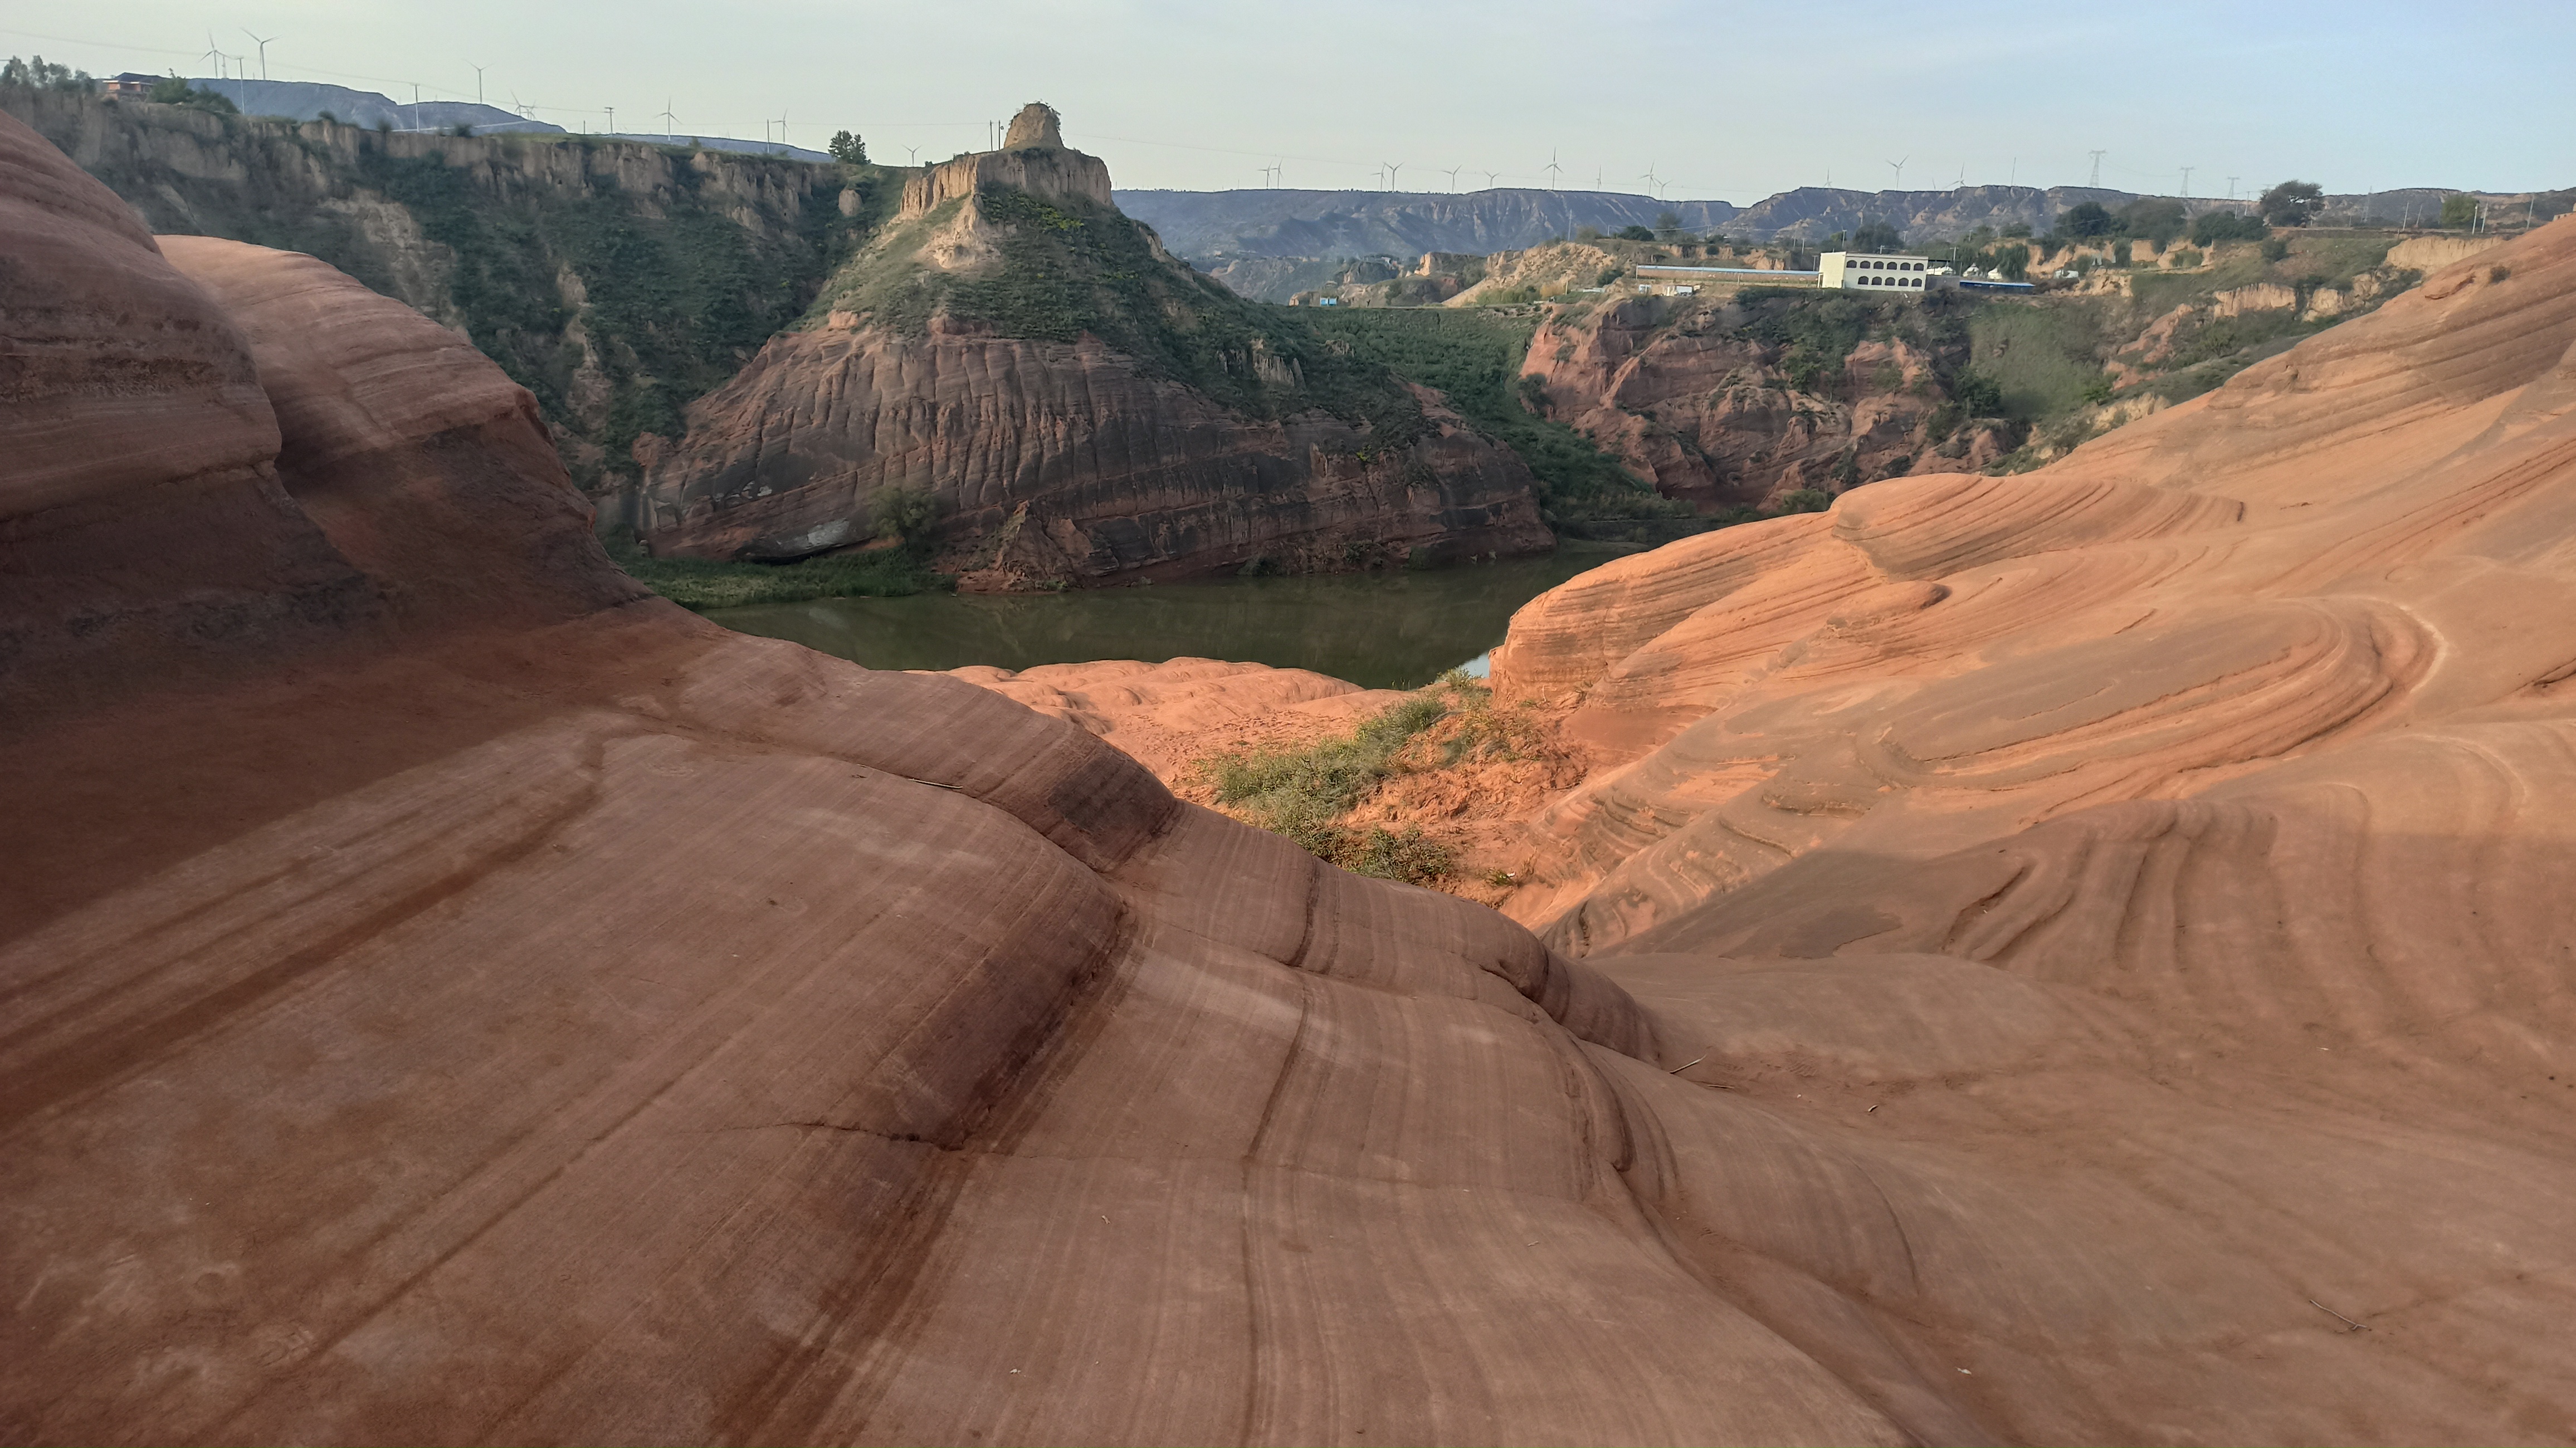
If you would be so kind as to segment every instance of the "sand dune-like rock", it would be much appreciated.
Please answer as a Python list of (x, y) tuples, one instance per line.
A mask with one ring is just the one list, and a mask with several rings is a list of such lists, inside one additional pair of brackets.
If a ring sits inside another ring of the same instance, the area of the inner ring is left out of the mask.
[[(560, 474), (534, 464), (497, 376), (292, 258), (228, 251), (170, 260), (111, 229), (30, 137), (0, 122), (6, 357), (47, 357), (127, 432), (82, 455), (65, 410), (0, 411), (0, 457), (45, 456), (47, 495), (14, 497), (1, 577), (48, 579), (52, 644), (1, 698), (0, 954), (0, 1433), (24, 1441), (2548, 1441), (2563, 1437), (2576, 1385), (2558, 1341), (2576, 1264), (2563, 798), (2573, 788), (2557, 506), (2564, 373), (2542, 363), (2430, 470), (2355, 471), (2344, 494), (2196, 468), (2193, 495), (2245, 503), (2241, 522), (2027, 552), (1978, 524), (1975, 565), (1940, 579), (1887, 579), (1824, 517), (1690, 548), (1561, 595), (1511, 655), (1581, 674), (1577, 599), (1670, 617), (1629, 654), (1824, 554), (1862, 575), (1807, 638), (1585, 796), (1639, 842), (1572, 823), (1600, 878), (1548, 942), (1482, 906), (1330, 870), (1283, 840), (1180, 802), (1104, 737), (961, 678), (873, 673), (618, 590), (603, 558), (556, 550)], [(1231, 706), (1177, 669), (987, 681), (1198, 718)], [(2501, 256), (2537, 318), (2576, 283), (2576, 230), (2562, 224)], [(151, 527), (161, 496), (245, 499), (228, 529)], [(2143, 425), (2223, 459), (2199, 403)], [(348, 582), (350, 613), (298, 611), (311, 567)], [(55, 699), (21, 687), (67, 659), (98, 687)], [(2316, 585), (2303, 527), (2363, 561)]]
[(1349, 729), (1407, 697), (1402, 690), (1371, 690), (1309, 671), (1184, 657), (1150, 665), (1134, 661), (1047, 665), (1016, 671), (974, 665), (951, 673), (1042, 713), (1073, 722), (1138, 760), (1169, 784), (1184, 784), (1199, 761), (1226, 750), (1299, 745)]

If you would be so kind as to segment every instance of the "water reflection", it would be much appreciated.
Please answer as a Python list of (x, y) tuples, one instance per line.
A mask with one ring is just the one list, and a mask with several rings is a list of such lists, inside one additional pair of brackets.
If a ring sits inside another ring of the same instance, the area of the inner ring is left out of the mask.
[(1542, 591), (1618, 554), (1616, 549), (1572, 545), (1547, 558), (1421, 572), (1262, 579), (1014, 596), (932, 595), (893, 599), (843, 599), (715, 611), (708, 616), (739, 631), (783, 638), (875, 668), (943, 670), (977, 663), (1017, 670), (1046, 663), (1198, 656), (1310, 669), (1372, 687), (1415, 687), (1484, 654), (1502, 640), (1511, 612)]

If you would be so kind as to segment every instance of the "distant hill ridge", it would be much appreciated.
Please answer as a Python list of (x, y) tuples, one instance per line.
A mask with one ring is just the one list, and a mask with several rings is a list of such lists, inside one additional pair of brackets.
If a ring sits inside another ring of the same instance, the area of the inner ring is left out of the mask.
[[(1120, 190), (1118, 208), (1154, 227), (1171, 250), (1218, 275), (1241, 292), (1276, 300), (1326, 279), (1339, 261), (1359, 257), (1416, 257), (1427, 252), (1484, 254), (1524, 249), (1592, 227), (1609, 234), (1631, 225), (1655, 226), (1669, 212), (1684, 231), (1756, 242), (1812, 242), (1871, 223), (1893, 224), (1911, 245), (1953, 239), (1982, 226), (2026, 225), (2043, 232), (2066, 210), (2089, 200), (2116, 210), (2141, 194), (2107, 188), (1980, 185), (1933, 190), (1869, 191), (1822, 187), (1795, 187), (1743, 208), (1721, 200), (1664, 200), (1633, 193), (1506, 188), (1457, 193), (1253, 189), (1222, 191)], [(2344, 225), (2371, 217), (2421, 222), (2436, 214), (2449, 188), (2421, 187), (2329, 197), (2321, 222)], [(2179, 198), (2187, 212), (2251, 208), (2250, 199)]]
[[(456, 101), (401, 102), (379, 93), (319, 82), (254, 80), (231, 78), (190, 78), (188, 84), (231, 100), (245, 114), (310, 122), (327, 113), (336, 120), (367, 127), (388, 126), (400, 131), (437, 131), (463, 125), (479, 134), (520, 133), (563, 134), (567, 128), (483, 103)], [(715, 150), (824, 163), (832, 160), (825, 152), (771, 142), (685, 133), (594, 133), (604, 138), (685, 147), (694, 144)]]

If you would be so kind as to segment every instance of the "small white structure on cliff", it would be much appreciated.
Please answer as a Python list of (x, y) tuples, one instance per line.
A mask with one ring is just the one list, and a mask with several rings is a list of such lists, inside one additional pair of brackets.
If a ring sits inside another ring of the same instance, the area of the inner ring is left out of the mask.
[(1820, 286), (1827, 289), (1860, 289), (1920, 298), (1926, 290), (1930, 259), (1923, 256), (1837, 252), (1825, 252), (1819, 257)]

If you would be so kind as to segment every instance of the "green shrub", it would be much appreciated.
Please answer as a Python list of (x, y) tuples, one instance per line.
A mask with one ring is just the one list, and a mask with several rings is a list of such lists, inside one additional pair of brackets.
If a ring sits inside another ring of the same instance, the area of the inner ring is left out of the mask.
[(935, 518), (936, 507), (934, 498), (927, 490), (906, 484), (894, 484), (882, 488), (868, 500), (875, 521), (877, 538), (906, 542), (915, 541), (924, 535)]
[(643, 552), (629, 532), (622, 532), (604, 540), (611, 559), (625, 572), (669, 600), (694, 610), (801, 602), (822, 598), (904, 596), (951, 587), (954, 580), (931, 572), (920, 552), (910, 548), (887, 548), (812, 558), (786, 564), (763, 564), (680, 558), (660, 559)]
[(2112, 235), (2118, 228), (2118, 221), (2109, 210), (2097, 202), (2084, 201), (2059, 214), (2055, 223), (2055, 231), (2060, 236), (2076, 240), (2095, 239)]
[(0, 86), (83, 94), (95, 92), (99, 83), (85, 71), (46, 61), (40, 54), (29, 60), (13, 56), (0, 66)]
[(2193, 221), (2189, 235), (2194, 244), (2206, 247), (2229, 241), (2259, 241), (2268, 237), (2268, 229), (2258, 218), (2229, 210), (2214, 210), (2204, 213)]
[(2324, 193), (2317, 183), (2291, 180), (2277, 184), (2263, 193), (2256, 205), (2257, 214), (2269, 225), (2287, 227), (2308, 226), (2324, 207)]
[(2131, 202), (2117, 213), (2120, 228), (2126, 235), (2154, 241), (2160, 249), (2183, 235), (2187, 226), (2185, 209), (2180, 201), (2150, 197)]

